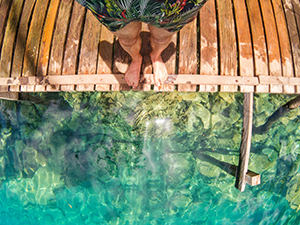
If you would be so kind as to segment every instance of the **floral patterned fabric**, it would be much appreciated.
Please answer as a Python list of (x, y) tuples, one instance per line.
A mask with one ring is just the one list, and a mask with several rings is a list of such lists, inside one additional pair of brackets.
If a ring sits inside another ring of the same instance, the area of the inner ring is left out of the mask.
[(172, 32), (178, 31), (186, 24), (194, 19), (200, 9), (207, 0), (76, 0), (81, 4), (89, 9), (98, 19), (102, 23), (110, 30), (114, 32), (122, 28), (132, 21), (141, 21), (156, 26), (160, 28), (164, 28)]

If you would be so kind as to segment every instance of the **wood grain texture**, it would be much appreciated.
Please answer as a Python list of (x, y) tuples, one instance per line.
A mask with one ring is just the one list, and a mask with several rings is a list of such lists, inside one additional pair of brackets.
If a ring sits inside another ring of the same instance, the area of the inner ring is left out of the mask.
[[(101, 27), (101, 32), (99, 45), (98, 58), (97, 74), (107, 74), (112, 73), (112, 64), (113, 50), (114, 36), (103, 24)], [(100, 91), (110, 91), (110, 85), (96, 85), (95, 90)]]
[[(127, 85), (123, 74), (118, 74), (84, 75), (72, 74), (70, 75), (51, 75), (40, 77), (33, 76), (27, 77), (19, 77), (15, 78), (9, 77), (0, 77), (0, 86), (3, 87), (19, 85), (35, 85), (48, 85), (53, 86), (66, 85), (68, 86), (73, 85), (87, 85), (91, 84), (96, 85), (112, 85), (116, 84)], [(177, 85), (184, 84), (188, 83), (196, 85), (230, 85), (241, 86), (245, 85), (247, 86), (270, 85), (292, 85), (296, 86), (300, 84), (300, 77), (288, 77), (268, 76), (268, 75), (256, 77), (227, 76), (209, 75), (188, 75), (183, 74), (181, 75), (169, 75), (172, 85)], [(146, 84), (153, 84), (153, 74), (145, 74), (144, 76), (149, 83)]]
[[(198, 65), (197, 48), (197, 20), (195, 19), (190, 23), (185, 26), (180, 32), (180, 37), (179, 52), (178, 73), (181, 74), (197, 74)], [(192, 92), (196, 91), (196, 86), (194, 85), (186, 84), (184, 85), (179, 85), (178, 87), (178, 91), (182, 91), (186, 92), (190, 91)]]
[(250, 156), (251, 142), (252, 133), (253, 111), (253, 93), (247, 93), (245, 94), (244, 95), (244, 117), (243, 126), (242, 141), (240, 151), (239, 162), (235, 186), (242, 192), (245, 190), (246, 182), (246, 174), (248, 170), (248, 165)]
[[(218, 73), (218, 49), (217, 24), (216, 17), (215, 0), (210, 0), (200, 9), (200, 68), (200, 74), (204, 74), (217, 75)], [(199, 91), (204, 92), (214, 92), (218, 91), (218, 85), (208, 85), (206, 86), (200, 85)]]
[[(76, 74), (77, 72), (77, 59), (79, 52), (79, 47), (80, 43), (81, 33), (84, 23), (85, 12), (86, 12), (85, 8), (75, 1), (74, 1), (72, 14), (71, 16), (68, 34), (64, 51), (64, 58), (63, 65), (62, 74)], [(61, 90), (68, 91), (70, 91), (75, 90), (75, 86), (74, 86), (69, 89), (70, 87), (67, 87), (61, 86)]]
[[(278, 38), (277, 31), (274, 14), (273, 13), (273, 9), (270, 0), (260, 0), (260, 2), (262, 13), (264, 25), (266, 36), (268, 51), (269, 67), (269, 71), (271, 76), (282, 76), (281, 60), (279, 43)], [(284, 87), (275, 85), (276, 86), (272, 85), (270, 87), (270, 92), (273, 93), (282, 93)]]
[(51, 0), (49, 6), (42, 35), (42, 37), (40, 47), (40, 51), (38, 61), (37, 75), (39, 76), (43, 76), (47, 74), (49, 57), (50, 55), (50, 51), (52, 38), (54, 34), (54, 27), (59, 7), (60, 0)]
[[(49, 0), (37, 0), (35, 4), (36, 4), (34, 9), (27, 39), (26, 44), (22, 73), (22, 76), (29, 76), (36, 75), (37, 63), (41, 38), (42, 31), (48, 5)], [(23, 86), (23, 91), (27, 91), (31, 92), (35, 90), (33, 86)]]
[[(176, 55), (177, 43), (178, 33), (176, 34), (174, 34), (168, 47), (163, 51), (161, 55), (163, 60), (165, 63), (167, 70), (168, 74), (175, 74), (176, 72)], [(164, 84), (159, 88), (154, 85), (154, 91), (161, 91), (165, 92), (172, 91), (176, 88), (174, 87), (176, 86), (168, 84)]]
[(0, 19), (1, 17), (0, 22), (0, 47), (2, 44), (3, 38), (4, 36), (6, 23), (9, 13), (10, 6), (11, 4), (11, 0), (2, 0), (0, 7)]
[(37, 0), (35, 8), (32, 16), (32, 20), (30, 26), (27, 40), (26, 45), (24, 60), (23, 71), (23, 76), (35, 75), (36, 73), (36, 68), (39, 50), (39, 48), (43, 26), (48, 5), (49, 0)]
[[(153, 73), (153, 69), (152, 64), (150, 57), (150, 53), (152, 50), (150, 42), (150, 31), (148, 25), (144, 23), (142, 23), (142, 31), (141, 35), (142, 41), (142, 46), (141, 55), (143, 56), (142, 73), (143, 74), (151, 74)], [(150, 91), (151, 89), (151, 85), (147, 84), (143, 81), (142, 85), (141, 83), (142, 88), (141, 89), (145, 91)]]
[(73, 2), (74, 1), (66, 0), (61, 0), (54, 32), (53, 37), (51, 49), (49, 62), (48, 73), (50, 75), (54, 75), (61, 74), (62, 72), (62, 64), (66, 39), (68, 31), (68, 27), (70, 20), (71, 15), (70, 15)]
[[(250, 76), (250, 77), (254, 76), (254, 65), (253, 58), (252, 45), (249, 25), (247, 12), (246, 8), (245, 1), (241, 0), (233, 0), (235, 13), (235, 17), (237, 29), (238, 44), (239, 54), (239, 75), (242, 76)], [(252, 92), (254, 91), (253, 86), (241, 86), (241, 92)]]
[[(253, 42), (253, 47), (254, 61), (255, 67), (254, 74), (256, 75), (269, 74), (268, 63), (267, 47), (266, 44), (263, 24), (260, 7), (258, 1), (248, 0), (246, 0), (246, 4), (247, 6), (250, 24), (252, 40)], [(256, 86), (256, 91), (259, 92), (268, 92), (269, 90), (269, 86), (267, 85)]]
[[(81, 48), (80, 52), (78, 70), (78, 74), (96, 74), (97, 72), (97, 63), (98, 47), (100, 36), (100, 23), (93, 14), (89, 11), (88, 10), (86, 17), (83, 34)], [(78, 85), (76, 88), (77, 91), (94, 91), (94, 85)]]
[[(39, 76), (44, 76), (47, 74), (49, 58), (50, 54), (51, 44), (54, 31), (54, 27), (58, 11), (60, 0), (51, 0), (49, 4), (49, 8), (47, 13), (43, 31), (41, 40), (39, 56), (37, 66), (37, 70), (36, 75)], [(40, 85), (42, 86), (37, 86), (35, 87), (36, 91), (42, 91), (47, 87), (44, 85)]]
[(23, 10), (19, 25), (16, 42), (16, 48), (15, 48), (13, 61), (11, 75), (12, 77), (16, 77), (21, 76), (22, 72), (22, 67), (24, 56), (26, 44), (27, 37), (27, 33), (29, 29), (30, 21), (30, 16), (34, 8), (34, 6), (35, 0), (25, 0), (24, 7), (23, 5)]
[[(73, 85), (88, 84), (126, 84), (123, 74), (112, 74), (92, 75), (80, 75), (72, 74), (70, 75), (51, 75), (40, 77), (33, 76), (27, 77), (10, 78), (8, 77), (4, 78), (0, 78), (0, 85), (39, 85), (43, 85), (48, 83), (52, 85), (75, 84)], [(270, 83), (279, 84), (283, 82), (291, 83), (292, 82), (300, 82), (300, 78), (273, 77), (268, 76), (254, 77), (243, 77), (223, 76), (201, 75), (203, 76), (193, 75), (188, 76), (185, 74), (180, 75), (169, 75), (172, 79), (172, 84), (178, 84), (176, 85), (184, 84), (188, 82), (192, 84), (198, 85), (202, 84), (203, 85), (257, 85), (261, 82), (266, 83), (264, 82)], [(150, 84), (155, 84), (151, 81), (153, 81), (153, 74), (145, 74), (145, 76), (150, 82)]]
[(295, 0), (284, 0), (284, 7), (285, 13), (287, 20), (288, 29), (291, 46), (292, 50), (292, 54), (294, 63), (295, 75), (296, 77), (300, 77), (300, 45), (299, 36), (297, 28), (297, 23), (294, 12), (294, 7), (293, 7)]
[[(300, 2), (296, 0), (287, 0), (283, 2), (285, 2), (286, 12), (289, 28), (290, 35), (290, 39), (292, 44), (292, 48), (294, 60), (295, 75), (298, 77), (300, 76), (300, 45), (298, 37), (299, 37), (300, 25)], [(292, 32), (290, 27), (291, 27), (294, 22), (292, 17), (294, 17), (296, 29), (292, 28)], [(296, 93), (300, 93), (300, 85), (298, 85), (296, 89)]]
[[(281, 1), (282, 0), (272, 0), (275, 18), (277, 26), (279, 40), (281, 57), (282, 71), (282, 75), (285, 77), (292, 77), (294, 76), (293, 63), (291, 47), (290, 43), (288, 30), (285, 16), (283, 7)], [(291, 94), (295, 93), (295, 91), (294, 86), (284, 85), (283, 88), (283, 92), (286, 93)]]
[[(219, 33), (220, 68), (220, 74), (223, 76), (237, 76), (237, 51), (234, 19), (231, 1), (217, 0), (218, 15)], [(237, 91), (237, 86), (221, 86), (221, 91), (226, 92), (233, 92)]]
[(18, 24), (20, 19), (21, 13), (22, 12), (23, 0), (18, 0), (20, 1), (13, 1), (12, 3), (11, 10), (10, 10), (5, 31), (5, 35), (3, 41), (3, 45), (1, 49), (0, 68), (0, 77), (8, 77), (10, 76), (11, 68), (11, 64), (13, 56), (13, 52), (15, 39), (16, 37)]

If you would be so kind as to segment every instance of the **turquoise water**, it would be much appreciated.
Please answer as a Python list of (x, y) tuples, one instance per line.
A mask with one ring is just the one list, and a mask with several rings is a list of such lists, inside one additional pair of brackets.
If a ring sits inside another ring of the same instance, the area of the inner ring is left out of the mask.
[[(253, 187), (247, 186), (245, 192), (241, 193), (234, 188), (235, 178), (228, 174), (222, 163), (237, 164), (241, 137), (243, 96), (239, 94), (164, 93), (114, 92), (112, 93), (82, 93), (42, 94), (28, 95), (30, 101), (16, 102), (0, 101), (0, 224), (158, 224), (300, 224), (300, 177), (299, 173), (300, 159), (300, 110), (296, 109), (282, 117), (267, 131), (262, 134), (253, 134), (250, 169), (262, 175), (261, 185)], [(293, 97), (281, 95), (255, 95), (254, 126), (261, 126), (275, 110)]]

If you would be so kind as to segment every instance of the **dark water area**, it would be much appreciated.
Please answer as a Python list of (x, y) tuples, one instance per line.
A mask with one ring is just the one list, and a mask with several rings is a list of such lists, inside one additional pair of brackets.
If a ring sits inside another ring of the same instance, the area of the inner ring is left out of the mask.
[[(226, 172), (228, 164), (237, 165), (238, 160), (243, 118), (243, 95), (239, 94), (114, 92), (108, 93), (68, 93), (28, 94), (29, 101), (16, 102), (0, 100), (0, 225), (25, 224), (181, 224), (300, 224), (300, 155), (300, 109), (295, 109), (280, 118), (266, 131), (260, 134), (253, 133), (249, 169), (261, 175), (261, 184), (253, 187), (247, 186), (245, 192), (241, 193), (234, 187), (235, 178)], [(254, 127), (259, 127), (282, 105), (294, 98), (294, 96), (261, 94), (255, 95), (254, 118)]]

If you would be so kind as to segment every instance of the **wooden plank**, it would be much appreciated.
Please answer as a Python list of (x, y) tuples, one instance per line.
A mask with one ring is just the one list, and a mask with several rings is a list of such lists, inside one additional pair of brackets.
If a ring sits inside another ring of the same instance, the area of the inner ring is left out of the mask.
[[(101, 29), (98, 56), (97, 74), (107, 74), (112, 73), (112, 63), (113, 51), (114, 35), (103, 25), (102, 24)], [(110, 91), (110, 85), (96, 85), (96, 86), (95, 90), (100, 91)]]
[[(0, 78), (0, 85), (46, 85), (46, 84), (53, 85), (57, 85), (72, 84), (76, 85), (81, 84), (126, 84), (123, 74), (113, 74), (91, 75), (77, 75), (73, 74), (71, 75), (52, 75), (40, 77), (31, 76), (29, 77), (7, 78)], [(261, 82), (270, 84), (268, 83), (280, 84), (284, 82), (288, 84), (296, 83), (300, 84), (300, 78), (276, 77), (267, 76), (253, 77), (237, 77), (229, 76), (195, 75), (191, 75), (184, 74), (180, 75), (169, 75), (169, 83), (173, 85), (187, 84), (188, 83), (196, 85), (257, 85)], [(153, 84), (153, 74), (145, 74), (146, 80)]]
[[(181, 30), (179, 34), (180, 35), (179, 54), (178, 73), (181, 74), (197, 74), (198, 61), (197, 58), (198, 58), (197, 53), (197, 21), (195, 18), (195, 20), (188, 24)], [(183, 92), (192, 91), (196, 91), (196, 85), (191, 85), (188, 84), (184, 85), (179, 85), (178, 87), (178, 91), (185, 91)]]
[[(113, 69), (113, 73), (120, 73), (125, 74), (131, 61), (131, 57), (130, 56), (121, 46), (119, 42), (119, 40), (115, 40), (114, 45), (114, 50)], [(111, 90), (114, 91), (118, 91), (122, 89), (129, 90), (130, 90), (130, 87), (126, 83), (122, 84), (114, 84), (111, 86)]]
[[(36, 3), (32, 17), (32, 21), (31, 22), (27, 39), (26, 44), (24, 59), (24, 62), (22, 72), (22, 76), (31, 76), (36, 74), (36, 70), (39, 50), (39, 47), (41, 38), (42, 30), (45, 18), (49, 0), (37, 0)], [(24, 86), (22, 91), (30, 91), (34, 91), (34, 87), (28, 86)], [(27, 90), (24, 90), (24, 88), (27, 88)]]
[[(275, 18), (277, 26), (279, 41), (281, 57), (282, 69), (282, 75), (285, 77), (292, 77), (294, 76), (293, 63), (291, 47), (290, 43), (288, 30), (285, 16), (283, 7), (281, 1), (282, 0), (272, 0)], [(286, 93), (291, 94), (295, 93), (295, 89), (294, 86), (287, 85), (283, 85), (283, 92)]]
[(9, 14), (9, 12), (11, 1), (9, 0), (1, 0), (4, 2), (1, 2), (0, 11), (0, 19), (1, 17), (0, 24), (0, 48), (1, 48), (4, 35), (5, 31), (6, 22)]
[[(299, 1), (291, 0), (285, 0), (284, 3), (284, 8), (287, 21), (288, 28), (290, 41), (292, 50), (292, 53), (294, 65), (294, 69), (295, 75), (296, 77), (300, 77), (300, 45), (299, 36), (295, 14), (294, 6), (295, 4), (297, 9), (297, 4), (300, 5)], [(296, 87), (296, 92), (300, 94), (300, 85)], [(300, 10), (299, 8), (299, 12), (300, 14)]]
[[(200, 9), (200, 28), (199, 26), (201, 36), (200, 43), (200, 74), (203, 75), (203, 74), (216, 75), (218, 74), (218, 58), (217, 27), (216, 16), (215, 1), (210, 0)], [(218, 91), (218, 85), (208, 85), (206, 86), (200, 85), (199, 91), (204, 92), (214, 92)]]
[[(241, 77), (209, 75), (191, 75), (184, 74), (180, 75), (169, 75), (168, 83), (174, 85), (187, 84), (189, 83), (195, 85), (233, 85), (238, 86), (245, 85), (249, 86), (266, 85), (293, 85), (295, 86), (300, 85), (300, 77), (285, 77), (267, 76), (269, 75), (254, 77)], [(27, 77), (4, 77), (0, 78), (0, 86), (17, 85), (62, 85), (66, 84), (70, 85), (72, 84), (76, 85), (83, 84), (126, 84), (123, 74), (109, 74), (87, 75), (74, 75), (50, 75), (42, 77), (31, 76)], [(153, 81), (153, 74), (145, 74), (145, 79), (151, 83), (148, 84), (155, 84), (150, 82)]]
[[(248, 0), (246, 0), (246, 4), (247, 6), (250, 24), (252, 40), (253, 42), (253, 55), (254, 53), (255, 75), (269, 74), (268, 65), (268, 61), (267, 50), (263, 25), (259, 3), (258, 1)], [(260, 85), (256, 87), (256, 91), (259, 92), (269, 92), (269, 86), (267, 85)]]
[[(96, 74), (97, 72), (97, 63), (98, 47), (100, 36), (100, 27), (101, 29), (100, 23), (94, 15), (89, 11), (88, 10), (86, 17), (83, 34), (79, 61), (78, 74)], [(94, 85), (78, 85), (76, 88), (77, 91), (94, 91)]]
[(9, 77), (10, 75), (11, 69), (11, 65), (13, 54), (14, 44), (17, 32), (17, 29), (21, 14), (22, 10), (23, 2), (23, 0), (19, 0), (21, 1), (13, 1), (12, 4), (11, 9), (9, 13), (7, 24), (5, 31), (5, 34), (1, 51), (0, 68), (0, 77)]
[[(235, 17), (237, 29), (238, 44), (239, 54), (239, 75), (242, 76), (248, 76), (253, 77), (254, 75), (254, 67), (252, 47), (251, 37), (250, 33), (250, 29), (248, 21), (248, 17), (246, 8), (245, 1), (241, 0), (234, 0)], [(254, 92), (254, 87), (252, 86), (241, 86), (240, 92)]]
[(243, 126), (242, 141), (240, 150), (239, 163), (236, 177), (236, 181), (235, 185), (242, 193), (245, 189), (246, 183), (246, 174), (248, 170), (248, 166), (250, 154), (251, 142), (252, 133), (253, 111), (253, 93), (247, 93), (245, 94), (244, 95), (244, 117)]
[[(152, 48), (151, 49), (150, 38), (150, 31), (148, 25), (144, 23), (142, 23), (142, 33), (141, 31), (142, 45), (141, 54), (143, 58), (142, 70), (142, 74), (151, 74), (153, 73), (153, 69), (151, 60), (150, 55)], [(151, 85), (146, 83), (144, 80), (141, 86), (142, 86), (142, 90), (146, 91), (150, 91), (151, 89)]]
[[(161, 55), (163, 60), (165, 63), (167, 70), (168, 74), (175, 74), (176, 72), (176, 53), (177, 43), (178, 33), (172, 36), (171, 42), (167, 48), (163, 51)], [(163, 84), (160, 88), (159, 90), (158, 87), (154, 85), (154, 91), (173, 91), (175, 88), (175, 86), (170, 84)]]
[[(231, 1), (217, 0), (218, 15), (219, 33), (220, 68), (220, 74), (223, 76), (237, 76), (237, 51), (234, 20), (233, 14), (232, 5)], [(237, 91), (237, 86), (221, 86), (221, 92), (233, 92)]]
[(47, 74), (50, 51), (51, 43), (54, 31), (54, 27), (59, 6), (60, 0), (51, 0), (47, 14), (42, 36), (40, 47), (40, 51), (38, 61), (37, 76), (42, 76)]
[[(44, 76), (47, 74), (49, 58), (51, 45), (56, 18), (58, 11), (60, 0), (51, 0), (47, 14), (42, 36), (40, 47), (40, 50), (37, 67), (37, 76)], [(36, 91), (43, 91), (46, 87), (47, 86), (36, 86)]]
[[(79, 48), (81, 31), (84, 24), (85, 10), (85, 8), (75, 1), (73, 5), (73, 9), (71, 18), (70, 23), (68, 34), (64, 51), (64, 58), (63, 65), (62, 74), (74, 74), (78, 71), (76, 71), (77, 67), (76, 62), (77, 64), (77, 57), (79, 53)], [(71, 87), (69, 90), (70, 86), (67, 87), (61, 86), (61, 90), (68, 91), (70, 91), (75, 90), (75, 86)], [(57, 89), (57, 86), (53, 88)]]
[[(24, 58), (26, 44), (27, 36), (31, 20), (30, 19), (30, 15), (31, 15), (35, 5), (35, 0), (25, 0), (23, 7), (23, 9), (20, 21), (16, 40), (16, 44), (14, 52), (12, 67), (11, 72), (11, 77), (18, 77), (22, 75), (23, 60)], [(20, 86), (11, 86), (9, 91), (19, 91)]]
[[(277, 32), (275, 20), (272, 7), (270, 0), (260, 0), (260, 2), (264, 24), (266, 36), (268, 51), (269, 66), (270, 76), (282, 76), (281, 69), (281, 59), (279, 45), (278, 37)], [(276, 86), (272, 85), (270, 87), (270, 92), (273, 93), (280, 93), (284, 90), (282, 86), (274, 85)]]
[[(51, 46), (51, 50), (48, 69), (48, 74), (51, 75), (57, 75), (62, 73), (63, 63), (63, 59), (65, 47), (66, 40), (68, 32), (68, 26), (70, 22), (72, 9), (73, 1), (65, 0), (61, 0), (55, 26), (54, 34)], [(55, 90), (60, 88), (59, 87), (53, 86), (48, 86), (47, 85), (46, 90), (50, 91), (53, 89)], [(63, 85), (60, 89), (65, 92)]]
[[(299, 31), (300, 33), (300, 2), (297, 0), (291, 0), (291, 3), (293, 7), (293, 11), (297, 26), (298, 35), (300, 35)], [(297, 90), (296, 90), (299, 95), (300, 93), (300, 84), (298, 87), (297, 85)], [(296, 46), (298, 49), (300, 48)], [(297, 65), (298, 67), (298, 64)]]

